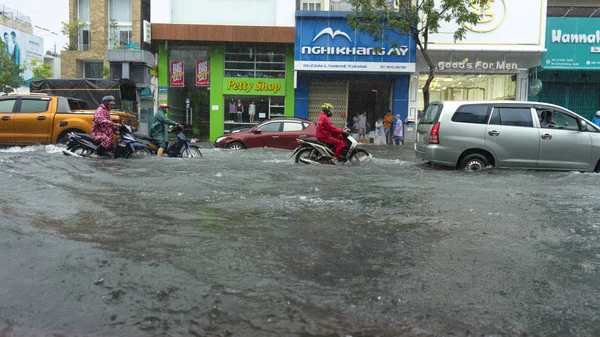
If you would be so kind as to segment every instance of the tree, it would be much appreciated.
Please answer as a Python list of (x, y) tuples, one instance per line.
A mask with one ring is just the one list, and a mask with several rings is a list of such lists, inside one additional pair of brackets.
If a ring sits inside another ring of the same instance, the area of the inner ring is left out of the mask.
[(73, 51), (78, 50), (79, 44), (79, 30), (87, 25), (86, 21), (77, 20), (72, 22), (66, 22), (62, 21), (61, 24), (62, 24), (61, 33), (69, 38), (69, 43), (65, 46), (65, 50)]
[(49, 78), (53, 77), (52, 69), (50, 65), (36, 59), (35, 59), (31, 61), (30, 61), (28, 65), (29, 67), (33, 73), (33, 79), (36, 80), (40, 80)]
[[(422, 89), (425, 108), (429, 106), (430, 98), (429, 87), (435, 77), (435, 67), (428, 53), (429, 34), (437, 33), (441, 23), (453, 21), (459, 25), (453, 35), (454, 41), (461, 40), (466, 36), (465, 24), (476, 25), (483, 16), (491, 0), (349, 0), (355, 11), (347, 16), (350, 27), (371, 35), (376, 41), (389, 40), (390, 34), (409, 35), (415, 40), (416, 44), (429, 68), (429, 76)], [(392, 42), (393, 47), (397, 47), (397, 43)]]
[(5, 43), (0, 40), (0, 69), (3, 71), (0, 71), (0, 93), (10, 93), (24, 84), (24, 80), (22, 76), (24, 69), (21, 65), (16, 65), (9, 54), (5, 50)]

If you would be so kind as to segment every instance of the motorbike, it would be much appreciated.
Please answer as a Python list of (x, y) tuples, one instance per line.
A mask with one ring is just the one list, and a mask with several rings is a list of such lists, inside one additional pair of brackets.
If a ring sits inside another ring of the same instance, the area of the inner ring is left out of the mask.
[[(294, 151), (290, 157), (295, 157), (295, 163), (314, 164), (332, 164), (331, 160), (335, 153), (335, 147), (331, 145), (321, 142), (313, 138), (296, 138), (299, 145)], [(357, 146), (358, 143), (351, 135), (349, 131), (343, 133), (343, 138), (346, 142), (346, 146), (339, 158), (339, 163), (348, 164), (359, 164), (369, 161), (372, 157), (367, 151)]]
[[(183, 126), (179, 125), (174, 125), (168, 132), (175, 134), (174, 141), (170, 142), (164, 152), (168, 157), (189, 158), (200, 157), (202, 154), (198, 146), (192, 145), (183, 132), (184, 130)], [(152, 154), (156, 154), (159, 147), (157, 143), (149, 136), (137, 133), (134, 136), (141, 142), (147, 145)]]
[[(117, 158), (132, 158), (145, 157), (151, 155), (151, 153), (146, 144), (140, 142), (134, 137), (130, 126), (122, 122), (119, 127), (119, 138), (115, 147), (115, 148), (110, 151), (106, 151), (108, 157)], [(79, 133), (71, 132), (67, 134), (67, 141), (66, 148), (62, 153), (66, 155), (80, 157), (87, 157), (94, 153), (100, 144), (93, 140), (91, 135)]]

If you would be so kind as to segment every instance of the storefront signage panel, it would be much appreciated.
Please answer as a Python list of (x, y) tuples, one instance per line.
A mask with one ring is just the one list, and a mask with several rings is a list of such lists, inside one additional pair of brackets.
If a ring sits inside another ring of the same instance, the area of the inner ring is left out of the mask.
[(184, 62), (182, 61), (171, 61), (170, 64), (170, 86), (173, 87), (183, 87), (185, 86), (184, 75)]
[(209, 82), (210, 74), (209, 61), (207, 60), (199, 60), (197, 61), (196, 62), (196, 86), (204, 87), (209, 86)]
[(547, 28), (546, 45), (547, 51), (542, 58), (542, 66), (546, 69), (563, 69), (576, 70), (581, 69), (596, 70), (600, 69), (600, 18), (575, 18), (549, 17), (547, 20)]
[(251, 78), (229, 78), (225, 77), (223, 82), (224, 86), (223, 90), (224, 94), (238, 94), (249, 95), (272, 96), (285, 96), (285, 79)]
[(383, 41), (375, 42), (371, 35), (361, 33), (356, 29), (351, 29), (344, 17), (297, 17), (296, 31), (295, 70), (361, 72), (369, 71), (386, 72), (415, 72), (416, 49), (414, 41), (408, 36), (392, 36), (396, 41)]
[[(438, 33), (429, 34), (430, 49), (443, 49), (464, 50), (472, 48), (477, 44), (481, 50), (498, 50), (497, 46), (523, 46), (512, 50), (542, 51), (544, 46), (545, 26), (545, 15), (547, 0), (494, 0), (482, 7), (470, 1), (471, 11), (483, 15), (477, 25), (463, 24), (466, 31), (464, 39), (455, 42), (453, 36), (455, 31), (461, 27), (454, 20), (447, 22), (441, 20)], [(437, 9), (441, 8), (442, 0), (436, 0)]]
[(513, 62), (508, 62), (504, 60), (500, 61), (478, 60), (473, 61), (468, 59), (460, 61), (441, 61), (436, 64), (436, 71), (446, 72), (469, 73), (469, 72), (476, 73), (490, 72), (491, 73), (514, 73), (518, 72), (519, 67), (517, 63)]

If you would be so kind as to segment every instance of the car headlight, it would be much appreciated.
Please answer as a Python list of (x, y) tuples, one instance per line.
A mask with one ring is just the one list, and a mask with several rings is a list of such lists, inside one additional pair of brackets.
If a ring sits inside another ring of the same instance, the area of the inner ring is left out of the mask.
[(224, 140), (225, 139), (227, 138), (224, 136), (221, 137), (217, 138), (215, 142), (218, 143)]

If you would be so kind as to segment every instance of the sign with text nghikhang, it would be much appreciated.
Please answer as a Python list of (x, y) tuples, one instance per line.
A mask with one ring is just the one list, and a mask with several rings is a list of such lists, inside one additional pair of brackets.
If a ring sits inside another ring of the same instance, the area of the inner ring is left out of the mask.
[(546, 45), (547, 51), (542, 58), (542, 67), (545, 69), (592, 70), (600, 70), (600, 18), (595, 18), (549, 17), (547, 20), (547, 28)]
[(184, 87), (185, 84), (184, 79), (184, 62), (182, 61), (171, 61), (170, 64), (170, 86), (173, 87)]
[(196, 63), (196, 86), (204, 87), (209, 86), (209, 61), (207, 60), (198, 60)]
[(415, 71), (416, 45), (413, 39), (406, 35), (390, 34), (390, 40), (375, 42), (372, 36), (362, 33), (357, 29), (351, 29), (344, 16), (338, 17), (327, 16), (323, 17), (308, 17), (297, 15), (296, 22), (295, 70), (300, 71), (360, 72), (374, 72), (411, 73)]

